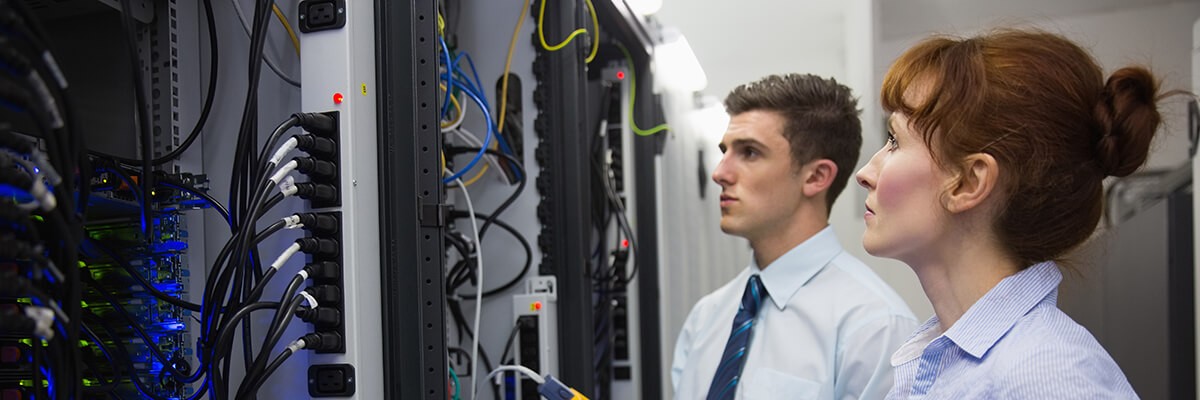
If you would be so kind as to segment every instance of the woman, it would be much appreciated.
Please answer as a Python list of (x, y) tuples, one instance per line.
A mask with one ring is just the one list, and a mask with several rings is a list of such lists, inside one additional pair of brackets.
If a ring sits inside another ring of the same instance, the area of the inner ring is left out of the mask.
[(1160, 123), (1157, 81), (1145, 68), (1125, 67), (1105, 79), (1095, 60), (1082, 48), (1058, 35), (1037, 31), (1004, 30), (964, 40), (934, 36), (910, 49), (895, 62), (883, 80), (882, 105), (890, 112), (888, 141), (857, 174), (857, 181), (868, 190), (863, 243), (869, 254), (904, 261), (915, 271), (936, 312), (892, 357), (895, 385), (887, 398), (991, 399), (1137, 398), (1123, 373), (1092, 335), (1056, 307), (1057, 288), (1062, 276), (1057, 262), (1091, 235), (1102, 213), (1102, 180), (1107, 176), (1128, 176), (1145, 162), (1152, 137)]

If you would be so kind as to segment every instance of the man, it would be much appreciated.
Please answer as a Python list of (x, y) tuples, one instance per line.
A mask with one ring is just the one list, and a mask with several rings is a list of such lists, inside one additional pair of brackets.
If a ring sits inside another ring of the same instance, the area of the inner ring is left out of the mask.
[(855, 168), (862, 140), (858, 109), (849, 89), (835, 81), (811, 75), (770, 76), (734, 89), (724, 102), (731, 119), (720, 146), (724, 156), (711, 177), (722, 189), (720, 200), (722, 231), (748, 239), (754, 254), (749, 266), (729, 283), (701, 299), (689, 314), (677, 341), (672, 371), (676, 399), (882, 399), (893, 382), (889, 356), (916, 329), (917, 321), (900, 297), (863, 263), (843, 250), (827, 221), (833, 203)]

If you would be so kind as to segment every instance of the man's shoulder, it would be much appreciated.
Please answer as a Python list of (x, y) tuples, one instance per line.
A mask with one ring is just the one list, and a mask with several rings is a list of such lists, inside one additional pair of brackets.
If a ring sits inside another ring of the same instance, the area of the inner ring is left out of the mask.
[(913, 314), (905, 302), (893, 288), (889, 285), (872, 269), (856, 257), (844, 251), (828, 263), (820, 279), (814, 279), (812, 285), (823, 286), (847, 312), (860, 311), (884, 312), (891, 315), (905, 317), (915, 320)]

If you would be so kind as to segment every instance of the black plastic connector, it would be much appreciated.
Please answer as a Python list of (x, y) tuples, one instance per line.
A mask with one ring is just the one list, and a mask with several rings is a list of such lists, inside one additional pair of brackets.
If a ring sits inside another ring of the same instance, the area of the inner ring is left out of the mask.
[(338, 233), (340, 229), (340, 221), (333, 213), (310, 213), (299, 213), (300, 223), (304, 225), (304, 229), (318, 235), (330, 235)]
[(337, 149), (337, 145), (333, 140), (326, 137), (322, 137), (312, 134), (302, 134), (294, 137), (297, 141), (297, 148), (307, 153), (312, 156), (327, 159), (336, 155)]
[(297, 311), (296, 315), (304, 322), (312, 324), (319, 329), (327, 329), (339, 327), (342, 323), (342, 315), (339, 310), (329, 307), (319, 307), (314, 309), (305, 309)]
[(340, 282), (342, 272), (342, 268), (338, 263), (331, 261), (318, 261), (306, 265), (304, 269), (308, 271), (310, 279), (317, 283)]
[(340, 246), (337, 240), (320, 238), (304, 237), (296, 240), (296, 243), (300, 244), (300, 250), (307, 254), (322, 258), (337, 257), (340, 253)]
[(305, 340), (305, 349), (317, 351), (327, 351), (343, 347), (341, 335), (331, 332), (315, 332), (304, 335), (301, 339)]
[(337, 167), (333, 162), (320, 160), (314, 157), (297, 157), (292, 159), (297, 162), (297, 171), (308, 175), (312, 180), (325, 182), (329, 182), (337, 177)]
[(298, 125), (307, 131), (324, 136), (336, 135), (338, 129), (337, 126), (338, 122), (335, 114), (317, 113), (297, 113), (292, 115), (298, 119)]
[(333, 306), (340, 305), (342, 300), (342, 292), (339, 287), (332, 285), (315, 285), (304, 290), (314, 297), (319, 304)]
[(310, 201), (314, 203), (324, 203), (337, 202), (339, 198), (337, 190), (333, 185), (320, 183), (304, 182), (295, 184), (297, 191), (296, 196)]

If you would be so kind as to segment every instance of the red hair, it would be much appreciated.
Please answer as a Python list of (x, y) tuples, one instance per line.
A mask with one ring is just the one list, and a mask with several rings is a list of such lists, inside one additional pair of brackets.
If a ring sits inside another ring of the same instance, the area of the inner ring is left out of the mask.
[[(1160, 125), (1158, 82), (1147, 69), (1139, 67), (1124, 67), (1105, 79), (1097, 62), (1082, 48), (1059, 35), (1040, 31), (1001, 30), (973, 38), (931, 37), (914, 46), (897, 59), (884, 78), (881, 96), (884, 109), (906, 114), (914, 128), (921, 133), (937, 164), (948, 171), (959, 171), (958, 162), (970, 154), (983, 152), (994, 156), (1001, 169), (999, 186), (1005, 202), (994, 221), (994, 230), (1005, 249), (1024, 266), (1059, 258), (1089, 238), (1102, 215), (1104, 177), (1129, 175), (1145, 162), (1154, 133)], [(928, 95), (914, 104), (910, 89)]]

